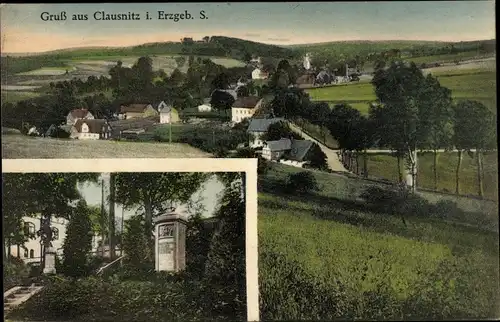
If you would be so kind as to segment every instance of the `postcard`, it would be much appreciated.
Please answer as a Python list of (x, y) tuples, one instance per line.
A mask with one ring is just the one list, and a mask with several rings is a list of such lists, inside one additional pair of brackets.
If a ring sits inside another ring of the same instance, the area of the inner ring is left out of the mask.
[[(0, 4), (2, 159), (5, 175), (3, 192), (12, 218), (4, 222), (4, 261), (10, 261), (8, 283), (14, 291), (4, 290), (4, 305), (19, 303), (6, 318), (53, 319), (57, 317), (69, 320), (168, 320), (398, 320), (499, 319), (499, 248), (495, 1), (357, 1), (347, 2), (18, 4)], [(93, 233), (79, 236), (90, 248), (69, 250), (71, 225), (89, 225), (88, 221), (71, 223), (71, 213), (89, 214)], [(254, 195), (238, 205), (235, 201), (243, 180), (258, 200), (258, 221), (248, 207)], [(77, 277), (64, 276), (64, 259), (84, 251), (85, 257), (75, 257)], [(43, 215), (35, 199), (60, 208), (61, 216)], [(87, 303), (99, 302), (91, 312), (87, 304), (76, 305), (73, 300), (85, 292)], [(147, 230), (149, 238), (122, 239), (122, 235)], [(73, 204), (58, 204), (58, 195), (66, 191)], [(235, 220), (245, 208), (246, 226)], [(87, 272), (85, 255), (97, 263)], [(251, 160), (253, 169), (232, 168)], [(218, 224), (198, 213), (224, 218)], [(70, 278), (80, 281), (73, 289), (64, 282)], [(228, 189), (235, 195), (227, 200), (222, 197)], [(26, 267), (41, 261), (36, 272)], [(247, 174), (235, 180), (234, 171)], [(30, 177), (22, 173), (49, 174)], [(146, 250), (135, 254), (132, 246)]]

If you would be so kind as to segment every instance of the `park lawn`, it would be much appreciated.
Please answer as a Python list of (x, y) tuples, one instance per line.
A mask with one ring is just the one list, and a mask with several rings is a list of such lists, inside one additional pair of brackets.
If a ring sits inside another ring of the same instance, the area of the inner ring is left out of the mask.
[[(368, 154), (368, 173), (370, 177), (387, 179), (395, 182), (398, 180), (397, 161), (395, 157), (385, 154)], [(439, 153), (438, 166), (438, 191), (455, 193), (455, 174), (457, 163), (457, 153)], [(484, 177), (483, 181), (485, 198), (494, 200), (498, 200), (498, 162), (496, 154), (493, 153), (484, 155)], [(476, 161), (464, 152), (460, 175), (461, 194), (478, 196)], [(419, 153), (418, 166), (417, 183), (418, 187), (429, 189), (434, 189), (433, 158), (432, 153)], [(362, 157), (360, 157), (360, 170), (362, 167)]]
[[(418, 284), (426, 281), (432, 286), (439, 281), (425, 280), (437, 270), (440, 263), (445, 260), (456, 261), (459, 265), (453, 278), (466, 280), (473, 274), (477, 279), (462, 287), (483, 288), (475, 299), (486, 307), (492, 303), (491, 295), (495, 293), (498, 276), (498, 234), (480, 232), (474, 228), (428, 219), (408, 216), (406, 227), (399, 218), (384, 214), (373, 213), (359, 205), (354, 206), (350, 203), (359, 195), (367, 184), (358, 179), (312, 171), (320, 185), (320, 192), (309, 195), (282, 196), (269, 190), (259, 193), (259, 252), (261, 257), (265, 254), (279, 254), (296, 263), (319, 283), (334, 288), (338, 279), (354, 297), (362, 298), (365, 291), (376, 291), (378, 282), (386, 284), (397, 300), (407, 299), (415, 291)], [(269, 285), (273, 285), (278, 288), (282, 278), (279, 274), (280, 267), (273, 267), (265, 260), (259, 262), (259, 274), (263, 297), (276, 295)], [(290, 173), (302, 170), (281, 165), (276, 165), (260, 180), (263, 184), (285, 178)], [(290, 302), (304, 295), (299, 294), (289, 294)], [(362, 268), (366, 265), (367, 269), (365, 276)], [(292, 315), (284, 319), (295, 319)]]

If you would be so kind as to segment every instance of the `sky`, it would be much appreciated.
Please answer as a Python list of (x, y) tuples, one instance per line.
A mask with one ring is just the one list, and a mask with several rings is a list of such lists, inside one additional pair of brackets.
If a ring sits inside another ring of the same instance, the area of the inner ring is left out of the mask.
[[(135, 3), (113, 4), (105, 3), (83, 4), (1, 4), (1, 51), (12, 53), (40, 52), (64, 48), (102, 46), (128, 46), (152, 42), (177, 41), (184, 37), (200, 38), (217, 35), (240, 38), (259, 42), (283, 45), (350, 40), (408, 40), (463, 41), (495, 38), (495, 1), (415, 1), (375, 2), (285, 2), (265, 3)], [(97, 11), (112, 14), (133, 12), (141, 15), (141, 20), (117, 21), (96, 21), (93, 17)], [(169, 13), (189, 12), (194, 19), (177, 21), (158, 19), (158, 11)], [(41, 13), (57, 15), (64, 11), (68, 19), (64, 21), (42, 21)], [(89, 19), (85, 21), (72, 20), (72, 14), (87, 14)], [(145, 20), (146, 11), (151, 15), (151, 20)], [(199, 19), (202, 9), (206, 19)]]
[[(211, 217), (217, 209), (218, 205), (218, 201), (224, 187), (222, 183), (214, 176), (204, 183), (200, 189), (193, 195), (192, 200), (199, 200), (205, 208), (205, 212), (201, 215), (205, 217)], [(101, 206), (102, 194), (101, 186), (100, 182), (96, 184), (92, 183), (87, 183), (79, 186), (79, 190), (82, 196), (89, 205)], [(115, 214), (117, 225), (117, 229), (120, 230), (122, 211), (122, 206), (116, 203), (115, 208)], [(107, 198), (109, 191), (109, 173), (105, 173), (100, 176), (105, 181), (105, 198)], [(123, 215), (125, 221), (136, 213), (136, 208), (132, 209), (123, 209)], [(187, 206), (181, 206), (175, 210), (176, 212), (187, 217)], [(106, 211), (110, 207), (106, 205)]]

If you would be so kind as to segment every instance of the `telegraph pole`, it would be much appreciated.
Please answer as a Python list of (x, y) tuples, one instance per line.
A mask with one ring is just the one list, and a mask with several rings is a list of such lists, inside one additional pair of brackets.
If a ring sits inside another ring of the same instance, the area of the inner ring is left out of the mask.
[(111, 172), (110, 175), (110, 182), (109, 205), (109, 242), (110, 260), (112, 261), (115, 257), (115, 245), (114, 241), (115, 229), (115, 174)]
[(101, 193), (102, 193), (101, 200), (101, 254), (104, 259), (105, 253), (104, 244), (106, 235), (105, 232), (106, 221), (105, 210), (105, 205), (104, 207), (105, 194), (104, 181), (102, 178), (101, 183), (102, 190)]

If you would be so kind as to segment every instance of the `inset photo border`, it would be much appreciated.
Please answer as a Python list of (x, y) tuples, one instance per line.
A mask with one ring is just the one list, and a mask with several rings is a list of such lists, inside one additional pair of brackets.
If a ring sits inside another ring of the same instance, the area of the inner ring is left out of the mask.
[[(143, 173), (150, 175), (165, 173), (178, 173), (185, 176), (193, 173), (234, 174), (241, 173), (241, 189), (244, 193), (245, 221), (245, 240), (246, 298), (239, 302), (243, 305), (246, 300), (246, 321), (259, 321), (258, 251), (257, 214), (257, 159), (207, 159), (203, 158), (179, 159), (143, 159), (30, 159), (2, 160), (3, 192), (3, 198), (14, 197), (13, 190), (19, 190), (19, 185), (16, 189), (16, 178), (11, 176), (9, 184), (7, 174), (53, 174), (78, 173), (99, 176), (98, 180), (94, 180), (96, 187), (100, 187), (98, 182), (102, 182), (102, 199), (104, 201), (105, 180), (100, 179), (113, 173), (125, 178), (139, 176)], [(163, 215), (165, 223), (161, 222), (155, 217), (152, 224), (155, 225), (155, 246), (159, 246), (164, 232), (172, 232), (172, 241), (182, 240), (179, 242), (172, 242), (169, 249), (154, 247), (155, 271), (162, 270), (157, 267), (170, 268), (176, 271), (178, 266), (182, 268), (186, 265), (184, 256), (177, 256), (177, 254), (186, 253), (185, 237), (177, 239), (179, 235), (185, 234), (185, 222), (178, 223), (174, 217), (172, 222), (167, 215)], [(49, 276), (52, 274), (47, 270), (57, 267), (56, 259), (58, 251), (63, 252), (63, 247), (56, 248), (51, 241), (49, 247), (41, 247), (42, 242), (37, 246), (44, 249), (42, 257), (39, 251), (33, 250), (31, 256), (38, 258), (40, 263), (44, 262), (44, 273), (39, 276)], [(220, 182), (224, 181), (221, 185), (227, 187), (231, 185), (225, 182), (236, 182), (233, 177), (229, 175), (227, 181), (224, 175), (218, 177)], [(17, 248), (11, 245), (9, 258), (24, 258), (20, 255), (22, 250), (18, 246), (16, 256), (11, 252)], [(174, 254), (171, 259), (166, 256), (164, 261), (160, 260), (158, 248), (166, 250), (162, 254)], [(65, 242), (70, 239), (66, 224), (61, 226), (65, 227), (57, 230), (57, 234), (63, 228)], [(105, 253), (106, 242), (100, 249), (98, 245), (95, 251)], [(110, 259), (120, 257), (121, 253), (111, 256), (110, 247), (107, 254)], [(219, 198), (218, 207), (225, 207), (224, 200)], [(113, 190), (117, 191), (119, 184), (113, 180)], [(212, 274), (217, 274), (217, 269), (212, 267), (210, 270)], [(103, 201), (102, 208), (96, 212), (106, 212)], [(42, 239), (35, 231), (33, 239)], [(49, 249), (54, 249), (53, 258), (50, 258)], [(100, 192), (101, 188), (96, 188), (98, 197), (101, 198)], [(42, 232), (42, 222), (40, 218), (39, 231)], [(72, 211), (77, 211), (79, 206), (75, 204)], [(33, 219), (33, 226), (38, 225), (37, 219)], [(225, 301), (221, 299), (221, 303), (213, 305), (225, 305)], [(26, 257), (26, 249), (24, 251), (25, 258), (29, 259), (30, 253)], [(132, 186), (134, 182), (133, 178), (128, 182)], [(126, 193), (127, 186), (121, 183)], [(233, 295), (224, 293), (221, 297)], [(41, 281), (39, 292), (44, 285)], [(224, 244), (223, 239), (217, 242)], [(48, 240), (54, 240), (52, 230), (52, 237)], [(56, 225), (51, 222), (49, 227)], [(218, 273), (225, 274), (221, 269)], [(131, 187), (130, 191), (137, 190)], [(128, 208), (123, 204), (123, 209)], [(205, 266), (205, 274), (208, 268)], [(108, 185), (112, 184), (110, 179)], [(215, 190), (211, 188), (205, 190)], [(94, 208), (99, 209), (99, 205)]]

